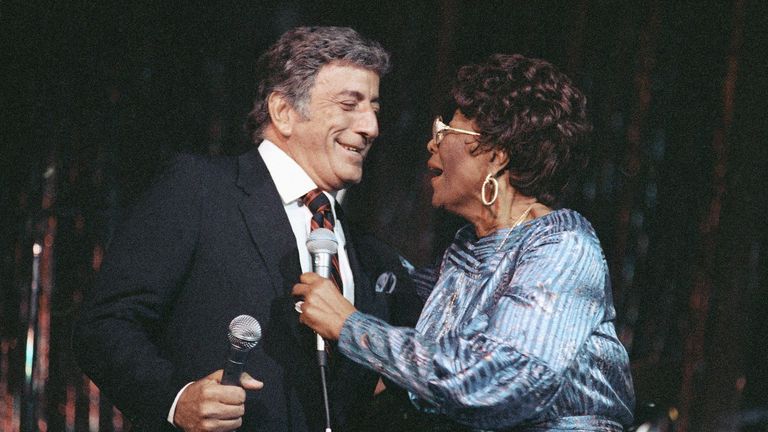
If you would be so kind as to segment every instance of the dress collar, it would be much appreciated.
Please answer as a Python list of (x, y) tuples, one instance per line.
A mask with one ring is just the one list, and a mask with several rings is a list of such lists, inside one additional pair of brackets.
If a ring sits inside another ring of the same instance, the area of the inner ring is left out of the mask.
[(529, 229), (534, 221), (530, 221), (513, 228), (500, 229), (486, 236), (478, 238), (473, 225), (469, 224), (461, 228), (457, 233), (453, 242), (447, 250), (446, 258), (455, 265), (472, 274), (480, 273), (490, 266), (494, 266), (498, 261), (494, 256), (502, 257), (507, 251), (515, 246)]

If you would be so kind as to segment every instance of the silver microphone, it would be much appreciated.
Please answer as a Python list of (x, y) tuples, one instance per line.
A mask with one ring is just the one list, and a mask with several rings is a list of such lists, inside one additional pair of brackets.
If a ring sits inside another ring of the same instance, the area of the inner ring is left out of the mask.
[[(333, 255), (337, 253), (338, 243), (334, 233), (326, 228), (318, 228), (310, 232), (306, 242), (306, 246), (312, 257), (313, 267), (313, 271), (322, 277), (327, 279), (330, 278), (332, 265), (331, 260)], [(318, 352), (325, 352), (325, 342), (321, 336), (317, 335), (317, 348)]]
[(333, 232), (325, 228), (319, 228), (312, 231), (309, 235), (306, 244), (308, 250), (312, 256), (313, 266), (314, 272), (325, 278), (330, 278), (331, 272), (331, 257), (338, 252), (338, 243)]
[(232, 320), (229, 326), (228, 339), (230, 344), (230, 348), (221, 383), (227, 385), (235, 385), (239, 386), (240, 376), (243, 371), (248, 354), (258, 343), (261, 337), (262, 333), (260, 324), (256, 319), (248, 315), (239, 315)]

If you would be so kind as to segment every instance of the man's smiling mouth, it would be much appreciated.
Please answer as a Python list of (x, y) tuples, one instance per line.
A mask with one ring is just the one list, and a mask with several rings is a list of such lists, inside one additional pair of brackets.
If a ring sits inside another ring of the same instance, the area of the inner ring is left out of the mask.
[(336, 143), (346, 150), (357, 153), (361, 153), (363, 149), (344, 144), (337, 141)]

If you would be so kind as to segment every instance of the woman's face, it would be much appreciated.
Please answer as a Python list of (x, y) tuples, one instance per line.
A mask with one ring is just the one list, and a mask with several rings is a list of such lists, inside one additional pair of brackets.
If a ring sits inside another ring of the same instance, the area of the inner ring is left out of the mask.
[[(432, 154), (427, 164), (432, 177), (431, 182), (433, 190), (432, 203), (433, 207), (440, 207), (471, 220), (471, 215), (478, 213), (483, 206), (480, 193), (483, 182), (489, 171), (488, 161), (491, 156), (490, 152), (477, 151), (472, 153), (479, 143), (476, 136), (448, 130), (443, 132), (443, 136), (441, 141), (438, 145), (433, 138), (427, 144), (427, 149)], [(474, 123), (457, 110), (449, 123), (449, 127), (473, 131), (477, 130)]]

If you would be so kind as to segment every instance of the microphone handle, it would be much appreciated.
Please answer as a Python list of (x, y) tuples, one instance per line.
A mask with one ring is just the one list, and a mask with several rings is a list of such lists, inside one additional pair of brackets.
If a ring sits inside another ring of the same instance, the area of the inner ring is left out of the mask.
[(314, 272), (324, 278), (329, 279), (331, 274), (331, 254), (328, 252), (322, 251), (324, 252), (315, 252), (313, 255), (313, 268)]
[(231, 385), (240, 386), (240, 376), (244, 369), (244, 365), (249, 351), (240, 350), (233, 347), (231, 347), (227, 361), (225, 365), (221, 383), (225, 385)]
[[(330, 270), (331, 266), (331, 253), (324, 251), (319, 251), (312, 254), (313, 262), (313, 270), (320, 276), (329, 280), (331, 272)], [(325, 340), (320, 335), (316, 334), (316, 341), (319, 366), (327, 366), (327, 354), (325, 350)]]
[[(320, 276), (327, 279), (330, 278), (331, 254), (324, 251), (322, 252), (317, 252), (313, 253), (313, 270)], [(319, 366), (327, 366), (327, 354), (325, 350), (325, 340), (320, 335), (316, 334), (316, 341)]]

